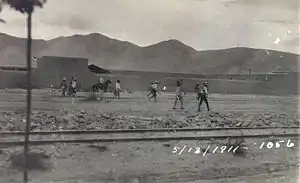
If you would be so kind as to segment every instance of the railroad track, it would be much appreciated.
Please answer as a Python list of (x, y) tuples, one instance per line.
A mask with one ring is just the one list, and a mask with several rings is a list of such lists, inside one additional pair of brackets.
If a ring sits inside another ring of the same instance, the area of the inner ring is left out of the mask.
[[(277, 127), (263, 127), (259, 128), (227, 128), (205, 129), (195, 128), (187, 129), (131, 129), (127, 130), (123, 129), (113, 130), (82, 130), (40, 131), (36, 131), (30, 132), (30, 145), (44, 145), (58, 143), (78, 143), (123, 142), (153, 141), (163, 141), (186, 140), (200, 140), (223, 139), (229, 138), (233, 139), (242, 138), (250, 138), (287, 137), (291, 138), (300, 136), (299, 132), (300, 128), (296, 127), (279, 128)], [(24, 144), (23, 139), (24, 132), (0, 132), (0, 147), (19, 146)]]

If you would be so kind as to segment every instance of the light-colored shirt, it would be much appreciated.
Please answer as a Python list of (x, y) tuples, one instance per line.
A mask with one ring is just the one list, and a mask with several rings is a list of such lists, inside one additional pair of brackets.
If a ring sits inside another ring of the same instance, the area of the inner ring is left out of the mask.
[(104, 83), (104, 80), (101, 76), (99, 80), (101, 82), (99, 83)]
[(158, 86), (157, 84), (153, 84), (152, 87), (153, 89), (157, 90)]
[(71, 87), (72, 86), (74, 88), (76, 88), (76, 81), (72, 81)]
[(116, 89), (120, 89), (121, 91), (121, 88), (120, 83), (116, 83)]
[(208, 94), (208, 88), (205, 86), (202, 87), (200, 92), (203, 94)]

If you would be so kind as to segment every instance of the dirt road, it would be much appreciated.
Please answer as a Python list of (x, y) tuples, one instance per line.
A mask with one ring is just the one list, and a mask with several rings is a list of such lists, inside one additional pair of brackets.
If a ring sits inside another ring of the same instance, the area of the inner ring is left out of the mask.
[[(32, 159), (33, 163), (38, 160), (42, 160), (38, 163), (43, 166), (31, 171), (30, 176), (35, 183), (51, 182), (114, 183), (216, 183), (233, 182), (237, 183), (268, 182), (279, 182), (294, 183), (298, 182), (299, 160), (299, 139), (291, 137), (290, 141), (296, 144), (292, 147), (286, 147), (287, 138), (270, 138), (266, 139), (246, 139), (244, 144), (248, 149), (238, 154), (218, 151), (214, 152), (214, 148), (228, 143), (228, 141), (213, 140), (205, 141), (140, 142), (122, 143), (84, 144), (57, 144), (44, 146), (32, 147), (31, 151), (44, 155)], [(149, 102), (141, 92), (135, 92), (131, 94), (124, 94), (120, 100), (114, 99), (106, 99), (102, 101), (87, 101), (80, 97), (75, 100), (68, 98), (51, 97), (47, 92), (34, 90), (33, 95), (33, 118), (34, 130), (72, 129), (77, 128), (88, 129), (148, 128), (154, 126), (158, 128), (183, 127), (224, 127), (254, 126), (292, 126), (299, 125), (298, 97), (283, 97), (236, 95), (212, 95), (210, 101), (213, 112), (207, 113), (204, 106), (202, 114), (195, 113), (197, 102), (192, 94), (186, 94), (185, 99), (185, 110), (172, 110), (173, 95), (168, 93), (159, 95), (157, 103)], [(13, 90), (6, 91), (2, 90), (0, 94), (0, 121), (2, 130), (22, 130), (24, 123), (25, 91)], [(22, 152), (22, 148), (0, 148), (0, 183), (20, 182), (23, 173), (18, 169), (18, 161), (14, 161), (15, 153)], [(270, 142), (285, 141), (279, 148), (259, 148), (262, 142)], [(193, 149), (189, 151), (185, 151), (180, 154), (174, 151), (174, 147), (181, 148), (185, 146)], [(133, 116), (138, 116), (146, 118), (154, 118), (156, 122), (137, 119), (128, 119)], [(209, 146), (213, 147), (203, 156), (204, 152)], [(201, 153), (195, 153), (197, 147), (201, 149)]]

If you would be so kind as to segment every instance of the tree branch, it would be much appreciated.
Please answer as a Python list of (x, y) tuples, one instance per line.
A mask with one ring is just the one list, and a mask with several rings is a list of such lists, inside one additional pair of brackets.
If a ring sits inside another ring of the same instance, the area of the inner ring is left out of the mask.
[(43, 6), (46, 2), (46, 0), (0, 0), (0, 7), (1, 5), (2, 4), (7, 5), (19, 12), (24, 13), (32, 13), (34, 11), (34, 7), (38, 7), (42, 8)]

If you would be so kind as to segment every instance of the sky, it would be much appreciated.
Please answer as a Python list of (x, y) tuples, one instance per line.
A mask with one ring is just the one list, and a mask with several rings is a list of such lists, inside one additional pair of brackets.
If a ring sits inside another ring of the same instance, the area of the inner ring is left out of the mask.
[[(43, 9), (37, 9), (33, 18), (33, 37), (40, 39), (52, 39), (61, 36), (68, 36), (76, 34), (87, 34), (95, 32), (117, 39), (131, 42), (140, 46), (145, 46), (171, 39), (176, 39), (198, 50), (219, 49), (234, 47), (247, 47), (269, 49), (284, 51), (295, 53), (300, 53), (299, 42), (299, 31), (300, 27), (299, 20), (299, 0), (49, 0)], [(0, 32), (6, 33), (18, 37), (25, 37), (26, 33), (25, 23), (26, 17), (23, 15), (8, 8), (4, 8), (4, 10), (0, 13), (0, 17), (6, 20), (6, 24), (0, 24)]]

